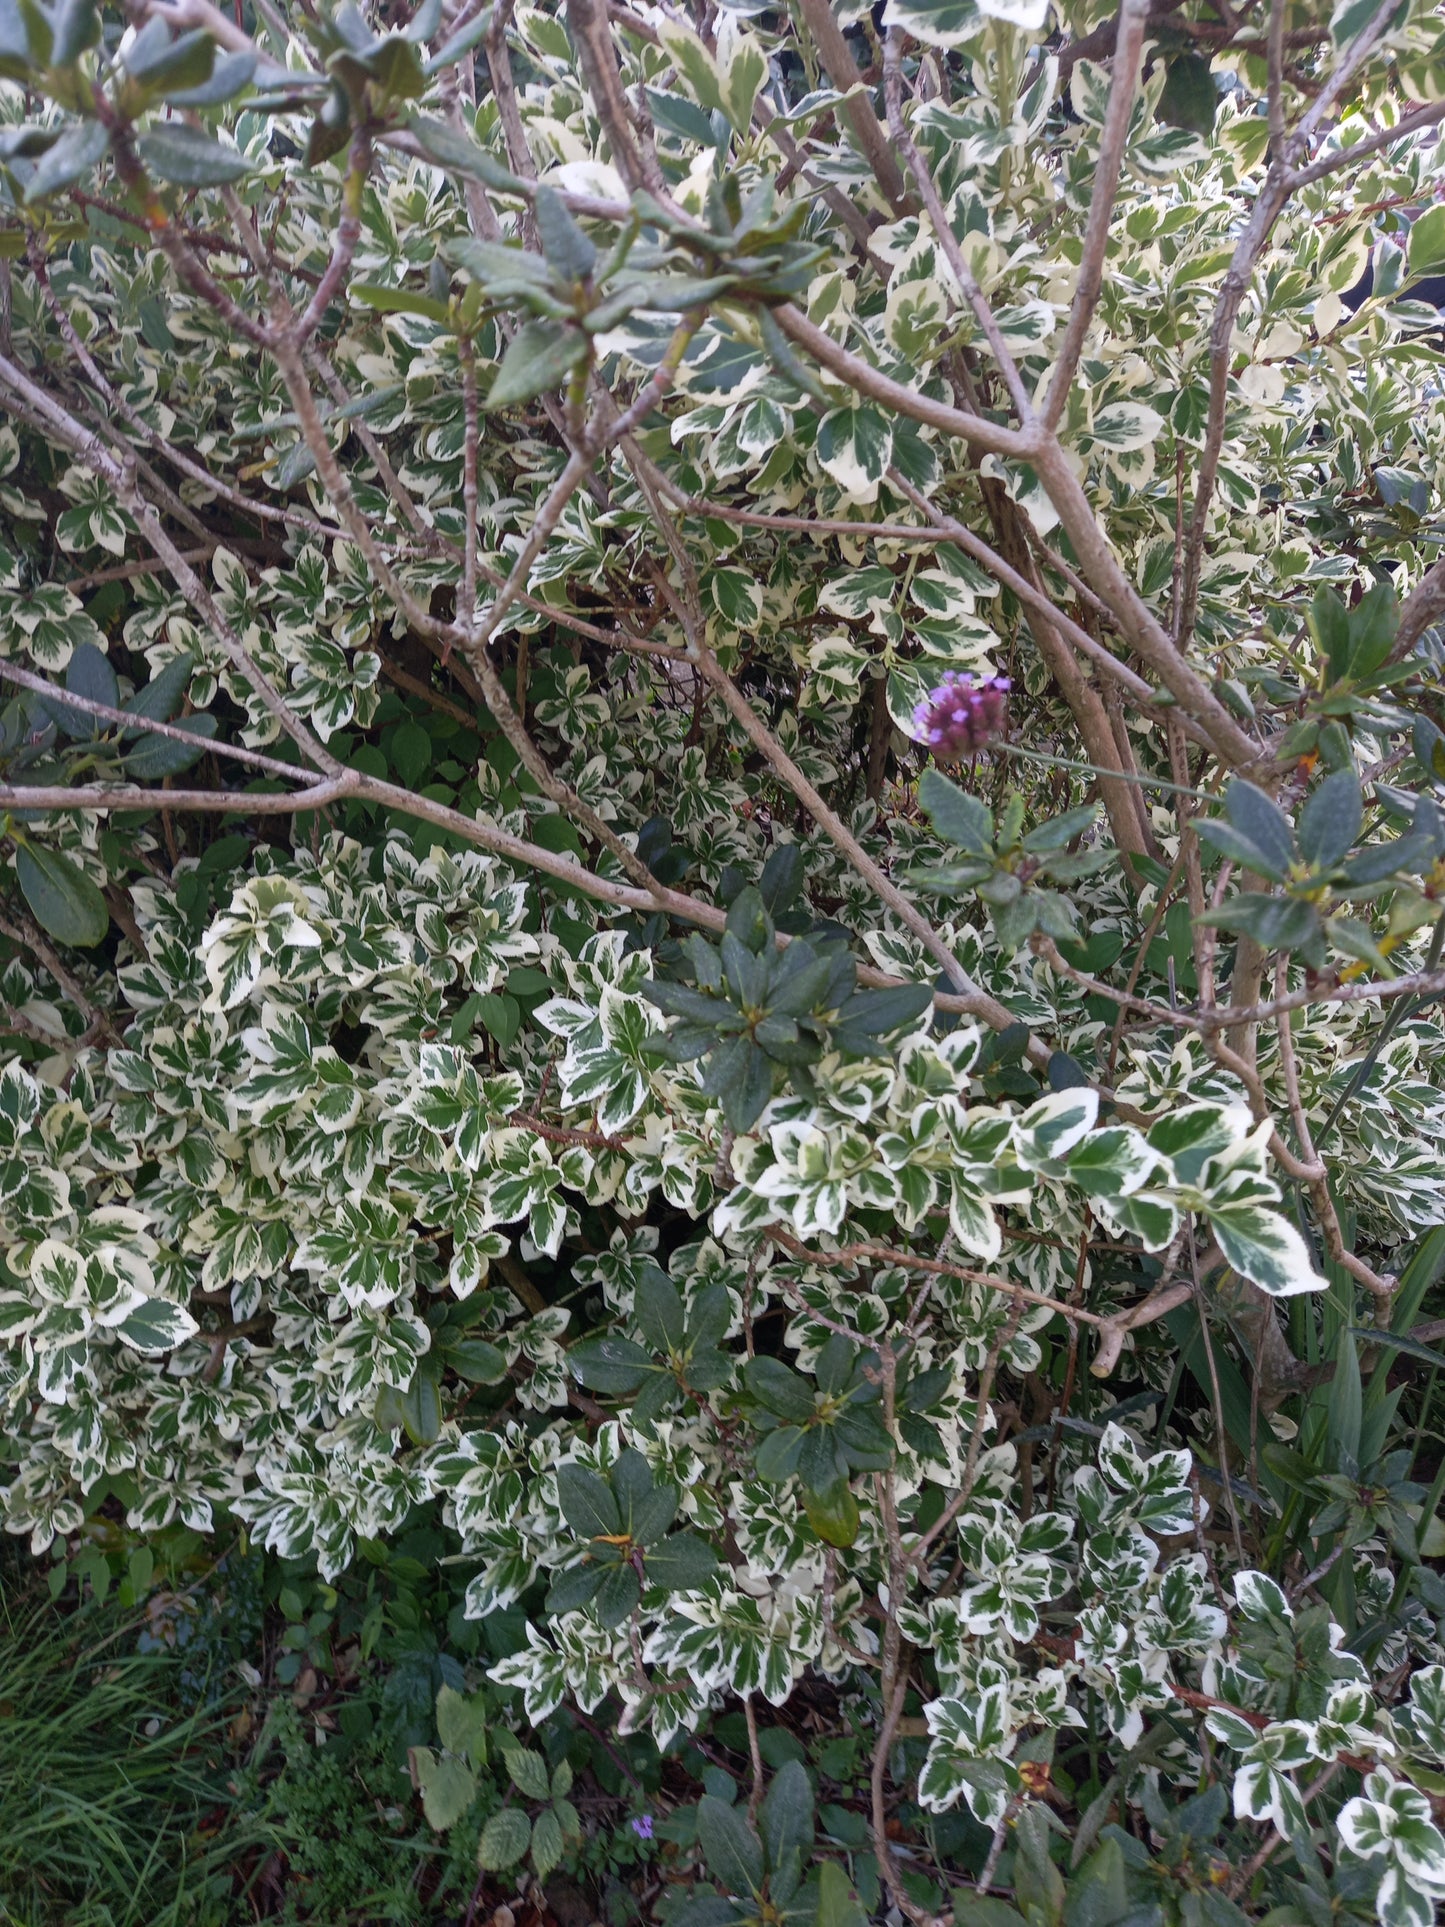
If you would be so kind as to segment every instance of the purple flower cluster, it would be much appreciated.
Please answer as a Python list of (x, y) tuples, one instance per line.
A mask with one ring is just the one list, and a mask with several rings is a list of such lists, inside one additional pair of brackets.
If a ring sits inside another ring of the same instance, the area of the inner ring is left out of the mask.
[(914, 708), (913, 735), (941, 758), (955, 758), (980, 751), (1002, 734), (1006, 723), (1007, 701), (1011, 685), (1009, 678), (993, 677), (977, 683), (971, 673), (950, 671), (928, 697)]

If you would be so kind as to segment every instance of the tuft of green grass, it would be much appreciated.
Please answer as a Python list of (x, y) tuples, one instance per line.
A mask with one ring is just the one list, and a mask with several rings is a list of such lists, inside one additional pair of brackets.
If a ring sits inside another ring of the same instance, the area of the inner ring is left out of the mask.
[(178, 1689), (177, 1655), (135, 1651), (139, 1618), (110, 1603), (65, 1610), (19, 1581), (14, 1563), (7, 1560), (0, 1602), (0, 1927), (225, 1927), (236, 1919), (237, 1869), (270, 1839), (260, 1820), (238, 1826), (226, 1784), (228, 1711), (223, 1701), (187, 1710)]

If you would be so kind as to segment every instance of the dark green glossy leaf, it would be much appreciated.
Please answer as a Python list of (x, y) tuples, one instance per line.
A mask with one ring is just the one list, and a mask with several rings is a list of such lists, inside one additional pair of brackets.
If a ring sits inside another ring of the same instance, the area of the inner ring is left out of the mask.
[(200, 84), (177, 88), (168, 85), (163, 96), (169, 105), (184, 108), (205, 108), (221, 105), (235, 98), (251, 83), (257, 64), (257, 58), (253, 53), (241, 51), (222, 55), (216, 59), (208, 79)]
[(809, 1384), (780, 1360), (765, 1355), (752, 1358), (744, 1368), (744, 1378), (748, 1391), (765, 1408), (783, 1419), (796, 1422), (810, 1422), (816, 1414), (816, 1402)]
[(199, 760), (217, 729), (216, 719), (207, 713), (187, 718), (177, 726), (197, 740), (190, 744), (159, 734), (144, 737), (126, 756), (126, 775), (136, 780), (159, 780), (186, 770)]
[(676, 1288), (658, 1268), (649, 1266), (642, 1270), (635, 1287), (632, 1317), (647, 1343), (660, 1354), (682, 1352), (686, 1341), (686, 1328), (682, 1298)]
[(1316, 869), (1329, 870), (1350, 850), (1359, 834), (1364, 818), (1359, 782), (1352, 769), (1330, 775), (1307, 799), (1300, 813), (1298, 824), (1298, 838), (1301, 854)]
[(43, 930), (61, 944), (92, 948), (103, 940), (109, 929), (109, 912), (99, 888), (69, 857), (40, 845), (28, 843), (16, 850), (16, 876), (28, 907)]
[(616, 1499), (610, 1487), (595, 1473), (574, 1464), (567, 1464), (558, 1468), (556, 1477), (560, 1507), (568, 1525), (573, 1531), (586, 1538), (615, 1537), (621, 1532), (620, 1515)]
[(41, 158), (25, 188), (24, 203), (31, 206), (89, 176), (109, 149), (110, 137), (106, 128), (97, 121), (84, 121), (68, 127)]
[(1237, 778), (1232, 780), (1226, 793), (1226, 813), (1232, 826), (1259, 851), (1280, 875), (1287, 873), (1294, 858), (1294, 837), (1287, 817), (1268, 795), (1252, 783)]
[(443, 1354), (444, 1362), (461, 1377), (472, 1383), (491, 1384), (500, 1382), (506, 1375), (507, 1366), (505, 1354), (495, 1345), (480, 1339), (464, 1339), (447, 1344)]
[(742, 1812), (711, 1795), (704, 1795), (697, 1810), (697, 1836), (711, 1874), (728, 1892), (742, 1897), (759, 1894), (763, 1886), (764, 1864), (761, 1842)]
[(985, 805), (968, 795), (940, 771), (930, 767), (923, 772), (918, 785), (919, 802), (941, 838), (974, 855), (991, 855), (994, 847), (994, 826), (992, 814)]
[(1165, 84), (1156, 107), (1156, 118), (1166, 125), (1208, 137), (1213, 130), (1219, 100), (1208, 57), (1187, 52), (1169, 62)]
[(619, 1335), (608, 1334), (584, 1340), (571, 1348), (568, 1354), (569, 1367), (582, 1384), (602, 1392), (624, 1395), (634, 1392), (655, 1365), (652, 1356), (633, 1341)]
[(71, 66), (83, 52), (96, 45), (100, 37), (100, 20), (95, 0), (57, 0), (52, 15), (52, 43), (49, 64), (58, 69)]
[(124, 705), (127, 714), (152, 720), (169, 721), (180, 706), (195, 670), (197, 660), (187, 652), (174, 657)]
[(569, 323), (546, 319), (527, 322), (510, 342), (484, 403), (489, 412), (519, 405), (563, 384), (588, 353), (587, 337)]
[(790, 1760), (777, 1771), (759, 1811), (759, 1828), (767, 1865), (771, 1869), (778, 1869), (793, 1855), (803, 1855), (812, 1847), (814, 1839), (814, 1799), (807, 1773), (800, 1761)]
[(805, 1441), (810, 1434), (796, 1426), (785, 1425), (766, 1435), (760, 1442), (755, 1453), (755, 1465), (759, 1477), (768, 1483), (780, 1483), (797, 1473)]
[(225, 147), (203, 132), (178, 122), (155, 126), (137, 142), (140, 158), (147, 171), (162, 181), (188, 190), (231, 184), (250, 174), (253, 164), (235, 148)]
[(554, 1615), (581, 1609), (593, 1600), (607, 1573), (609, 1567), (595, 1562), (590, 1562), (558, 1572), (553, 1579), (546, 1596), (546, 1611)]
[(616, 1564), (607, 1569), (595, 1595), (594, 1605), (600, 1622), (607, 1627), (619, 1626), (630, 1616), (640, 1600), (641, 1588), (637, 1574), (630, 1564)]
[(690, 1532), (678, 1532), (649, 1547), (644, 1558), (648, 1583), (672, 1591), (692, 1591), (704, 1586), (718, 1569), (717, 1557), (705, 1540)]
[(435, 1365), (428, 1359), (419, 1367), (401, 1399), (400, 1409), (403, 1425), (413, 1444), (422, 1445), (433, 1443), (439, 1435), (441, 1427), (440, 1387)]
[(559, 195), (551, 188), (542, 185), (536, 192), (533, 211), (538, 237), (547, 263), (563, 281), (584, 281), (592, 275), (597, 261), (597, 250), (572, 217)]

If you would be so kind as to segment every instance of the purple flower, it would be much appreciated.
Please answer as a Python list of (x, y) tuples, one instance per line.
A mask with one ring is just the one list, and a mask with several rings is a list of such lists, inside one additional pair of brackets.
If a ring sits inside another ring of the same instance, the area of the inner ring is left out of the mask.
[(978, 684), (969, 672), (950, 671), (928, 697), (914, 708), (913, 731), (915, 739), (927, 745), (940, 758), (951, 759), (982, 750), (1003, 732), (1006, 722), (1007, 700), (1011, 685), (1009, 678), (993, 677)]
[(648, 1814), (633, 1817), (630, 1824), (640, 1839), (649, 1840), (653, 1838), (654, 1829), (652, 1816)]

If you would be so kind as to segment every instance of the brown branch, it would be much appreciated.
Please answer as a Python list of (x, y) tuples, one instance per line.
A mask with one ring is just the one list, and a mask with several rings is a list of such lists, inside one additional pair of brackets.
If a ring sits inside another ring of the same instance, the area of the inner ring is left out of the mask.
[[(889, 28), (885, 43), (885, 93), (889, 130), (895, 144), (917, 184), (930, 225), (954, 277), (973, 311), (1001, 372), (1019, 420), (1026, 423), (1033, 419), (1031, 398), (987, 300), (956, 237), (930, 171), (905, 124), (902, 111), (901, 34), (898, 28)], [(804, 6), (818, 6), (832, 19), (830, 0), (803, 0)]]
[(782, 331), (810, 354), (818, 364), (846, 386), (885, 408), (994, 453), (1030, 458), (1031, 446), (1018, 432), (994, 424), (982, 416), (968, 413), (898, 382), (846, 348), (792, 304), (784, 302), (771, 310)]
[(845, 114), (878, 185), (896, 216), (911, 212), (912, 205), (898, 162), (870, 101), (851, 50), (833, 12), (830, 0), (798, 0), (800, 16), (832, 85), (845, 97)]
[(1394, 9), (1391, 0), (1387, 0), (1346, 51), (1292, 134), (1279, 142), (1250, 219), (1237, 244), (1219, 296), (1210, 333), (1210, 392), (1205, 437), (1196, 480), (1194, 504), (1187, 537), (1175, 637), (1182, 648), (1192, 635), (1198, 605), (1208, 521), (1222, 449), (1234, 327), (1257, 260), (1289, 198), (1303, 182), (1296, 167), (1356, 71), (1371, 54), (1386, 31)]
[(1100, 294), (1112, 212), (1119, 181), (1124, 148), (1138, 91), (1141, 54), (1150, 0), (1121, 0), (1115, 28), (1114, 68), (1096, 164), (1090, 180), (1090, 200), (1079, 274), (1064, 336), (1041, 415), (1048, 430), (1055, 430), (1066, 406), (1083, 346)]
[(0, 662), (0, 679), (31, 691), (68, 710), (77, 710), (102, 720), (127, 727), (139, 736), (160, 736), (176, 740), (295, 781), (313, 780), (306, 771), (259, 752), (205, 738), (177, 724), (139, 717), (120, 708), (63, 691), (36, 674), (13, 663)]

